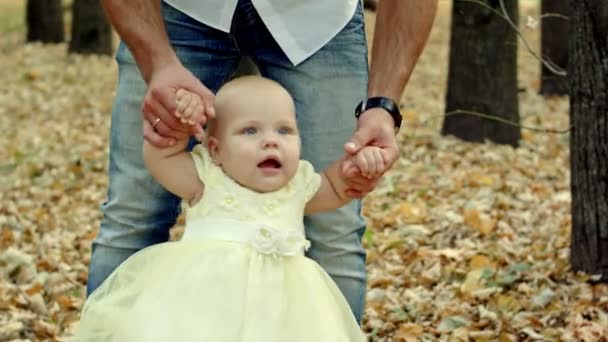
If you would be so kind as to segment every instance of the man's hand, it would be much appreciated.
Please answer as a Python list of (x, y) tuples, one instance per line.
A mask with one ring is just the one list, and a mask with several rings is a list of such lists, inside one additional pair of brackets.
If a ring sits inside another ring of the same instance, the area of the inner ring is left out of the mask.
[[(349, 187), (347, 194), (352, 197), (361, 198), (374, 189), (382, 175), (393, 166), (392, 165), (399, 156), (399, 152), (395, 136), (393, 117), (382, 108), (371, 108), (360, 115), (356, 132), (354, 133), (349, 142), (344, 145), (344, 151), (353, 158), (346, 158), (342, 165), (342, 172)], [(373, 146), (379, 148), (378, 155), (382, 157), (382, 163), (380, 168), (375, 166), (372, 173), (369, 169), (364, 171), (355, 163), (357, 153), (367, 146)]]
[[(157, 147), (163, 147), (172, 146), (177, 140), (184, 139), (192, 135), (201, 137), (203, 133), (203, 126), (208, 118), (213, 118), (215, 114), (213, 106), (214, 102), (214, 94), (200, 82), (197, 78), (178, 62), (165, 65), (158, 70), (151, 73), (147, 92), (142, 105), (144, 138)], [(197, 118), (201, 119), (193, 125), (189, 124), (187, 119), (183, 123), (177, 112), (177, 100), (176, 93), (178, 89), (184, 89), (198, 96), (202, 101)]]

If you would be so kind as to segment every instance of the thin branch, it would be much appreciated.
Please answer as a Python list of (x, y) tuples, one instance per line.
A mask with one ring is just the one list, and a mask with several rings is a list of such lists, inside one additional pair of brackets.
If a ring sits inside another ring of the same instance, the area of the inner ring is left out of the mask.
[(473, 111), (457, 109), (446, 113), (441, 115), (431, 116), (431, 120), (458, 114), (474, 116), (503, 123), (508, 125), (517, 127), (528, 130), (542, 133), (555, 134), (566, 134), (570, 132), (573, 127), (573, 125), (566, 129), (549, 129), (537, 127), (522, 125), (516, 122), (505, 119), (491, 115)]
[(566, 76), (567, 74), (565, 70), (554, 64), (550, 61), (543, 58), (532, 49), (530, 45), (521, 32), (518, 27), (510, 18), (504, 6), (504, 0), (500, 0), (501, 9), (503, 13), (500, 12), (479, 0), (456, 0), (458, 1), (474, 3), (479, 5), (489, 10), (500, 17), (507, 21), (511, 27), (515, 30), (517, 35), (521, 38), (526, 48), (531, 54), (551, 71), (555, 74), (562, 76)]
[(559, 18), (568, 21), (570, 20), (568, 16), (558, 13), (544, 13), (538, 17), (538, 19), (553, 18)]

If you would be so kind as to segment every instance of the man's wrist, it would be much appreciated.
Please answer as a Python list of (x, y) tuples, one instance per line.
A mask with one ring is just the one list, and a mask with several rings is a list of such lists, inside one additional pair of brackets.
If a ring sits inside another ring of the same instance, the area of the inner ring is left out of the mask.
[(392, 99), (385, 97), (378, 96), (374, 97), (370, 97), (366, 99), (359, 103), (355, 109), (355, 116), (358, 120), (362, 114), (371, 109), (377, 108), (383, 111), (389, 115), (392, 119), (394, 128), (396, 133), (398, 132), (401, 126), (402, 122), (402, 117), (398, 106)]
[(137, 56), (136, 59), (138, 66), (140, 66), (140, 70), (145, 81), (149, 83), (153, 75), (159, 70), (173, 64), (181, 65), (181, 63), (173, 51), (174, 50), (170, 50), (162, 53), (158, 53), (141, 56)]

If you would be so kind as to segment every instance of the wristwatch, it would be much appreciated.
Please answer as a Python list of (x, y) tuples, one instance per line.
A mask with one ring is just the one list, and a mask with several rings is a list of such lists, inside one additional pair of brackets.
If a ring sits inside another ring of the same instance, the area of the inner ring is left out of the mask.
[(384, 97), (371, 97), (364, 100), (357, 105), (355, 109), (355, 116), (358, 120), (360, 116), (364, 111), (373, 108), (382, 108), (388, 112), (394, 120), (395, 128), (395, 134), (399, 131), (402, 121), (402, 117), (398, 106), (390, 98)]

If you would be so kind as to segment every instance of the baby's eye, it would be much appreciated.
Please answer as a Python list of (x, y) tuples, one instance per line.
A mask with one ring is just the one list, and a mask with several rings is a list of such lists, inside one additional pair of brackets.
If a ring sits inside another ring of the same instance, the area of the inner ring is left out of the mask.
[(292, 128), (287, 126), (283, 126), (283, 127), (278, 128), (277, 132), (281, 135), (286, 135), (293, 134), (294, 132), (294, 130)]
[(243, 134), (248, 135), (252, 135), (257, 133), (257, 129), (254, 127), (247, 127), (242, 130), (242, 132)]

